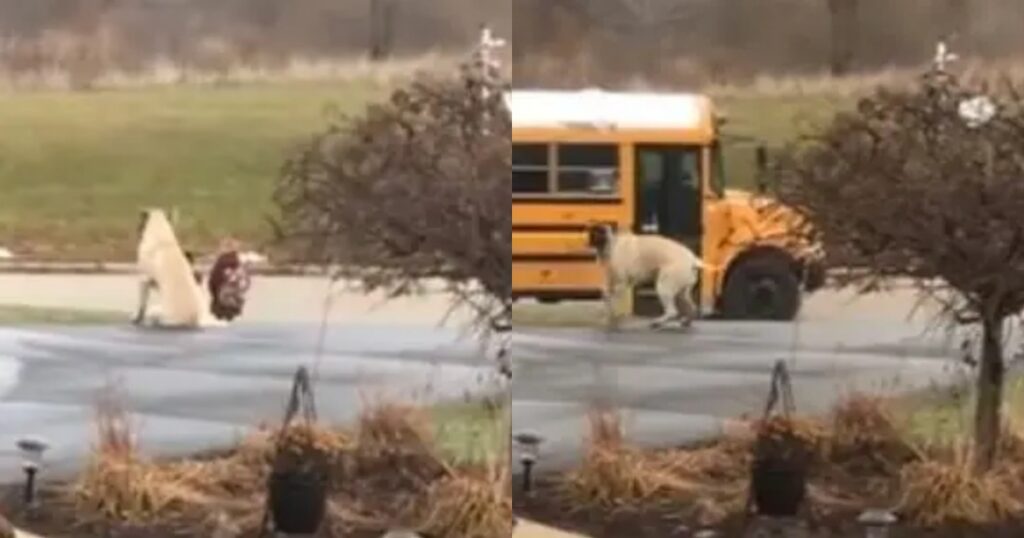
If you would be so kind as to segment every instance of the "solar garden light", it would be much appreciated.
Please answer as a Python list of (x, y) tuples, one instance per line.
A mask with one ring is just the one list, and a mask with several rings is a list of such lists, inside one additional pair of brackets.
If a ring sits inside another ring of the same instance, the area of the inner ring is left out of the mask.
[(532, 488), (532, 470), (539, 457), (541, 443), (543, 442), (543, 438), (538, 434), (531, 432), (522, 432), (514, 436), (514, 440), (521, 448), (520, 462), (523, 467), (523, 472), (522, 485), (524, 493), (529, 493)]
[(865, 538), (888, 538), (890, 530), (898, 521), (895, 515), (891, 512), (884, 510), (867, 510), (859, 516), (858, 523), (865, 529)]
[(36, 490), (36, 477), (43, 464), (43, 458), (44, 454), (49, 447), (48, 443), (42, 439), (31, 437), (19, 439), (16, 444), (23, 458), (22, 467), (26, 475), (26, 480), (24, 492), (24, 501), (26, 505), (31, 506), (35, 504)]

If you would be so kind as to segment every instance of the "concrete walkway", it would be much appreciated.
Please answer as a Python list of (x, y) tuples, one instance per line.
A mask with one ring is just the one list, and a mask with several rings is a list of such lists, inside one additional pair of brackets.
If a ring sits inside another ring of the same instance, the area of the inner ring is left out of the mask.
[[(348, 290), (342, 285), (332, 285), (326, 277), (256, 276), (241, 323), (318, 323), (324, 311), (329, 289), (332, 299), (328, 320), (332, 323), (381, 323), (439, 325), (448, 307), (450, 298), (438, 293), (387, 301), (380, 295), (367, 296)], [(17, 305), (125, 312), (126, 320), (138, 305), (138, 280), (133, 274), (32, 274), (0, 273), (0, 305)], [(456, 324), (469, 318), (465, 312), (456, 312), (449, 324)]]

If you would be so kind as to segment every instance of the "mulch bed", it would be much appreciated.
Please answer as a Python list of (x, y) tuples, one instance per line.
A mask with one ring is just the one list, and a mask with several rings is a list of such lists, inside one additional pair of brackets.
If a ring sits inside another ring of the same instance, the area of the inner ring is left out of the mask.
[[(518, 483), (513, 486), (514, 509), (517, 516), (596, 538), (687, 538), (702, 530), (714, 530), (717, 538), (746, 538), (750, 535), (748, 530), (755, 526), (753, 517), (749, 525), (739, 517), (731, 517), (713, 527), (702, 526), (691, 513), (692, 506), (645, 506), (630, 508), (609, 509), (604, 507), (581, 507), (566, 498), (557, 485), (557, 476), (550, 475), (538, 478), (531, 496), (524, 495)], [(893, 528), (890, 538), (1018, 538), (1024, 535), (1024, 521), (996, 527), (974, 528), (960, 526), (932, 529), (905, 527)], [(863, 538), (865, 532), (855, 524), (857, 512), (840, 513), (836, 512), (825, 516), (818, 515), (804, 518), (808, 538)]]

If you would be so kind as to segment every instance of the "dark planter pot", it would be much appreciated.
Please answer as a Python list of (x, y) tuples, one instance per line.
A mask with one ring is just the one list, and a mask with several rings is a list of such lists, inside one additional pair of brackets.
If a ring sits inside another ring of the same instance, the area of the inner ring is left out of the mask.
[(327, 482), (323, 474), (306, 472), (275, 472), (270, 479), (269, 491), (271, 512), (275, 531), (287, 534), (315, 534), (320, 527), (326, 512)]
[(806, 495), (807, 487), (807, 466), (799, 462), (769, 459), (754, 462), (752, 473), (752, 486), (755, 504), (759, 515), (774, 517), (796, 517)]

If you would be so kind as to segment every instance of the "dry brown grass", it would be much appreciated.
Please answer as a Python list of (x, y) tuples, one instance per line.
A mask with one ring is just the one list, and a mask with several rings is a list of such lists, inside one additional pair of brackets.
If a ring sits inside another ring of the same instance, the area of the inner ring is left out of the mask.
[(266, 427), (244, 440), (232, 452), (204, 459), (168, 462), (150, 461), (140, 454), (134, 440), (137, 434), (124, 405), (111, 396), (100, 405), (97, 414), (98, 441), (89, 466), (69, 490), (78, 520), (111, 524), (165, 524), (172, 521), (199, 535), (209, 535), (216, 527), (252, 531), (258, 528), (265, 501), (265, 487), (276, 442), (281, 436), (309, 438), (318, 449), (329, 455), (334, 486), (326, 524), (334, 536), (347, 536), (354, 530), (385, 529), (396, 524), (430, 531), (432, 536), (444, 538), (486, 538), (510, 534), (511, 500), (508, 457), (502, 457), (478, 467), (455, 467), (442, 460), (432, 445), (430, 415), (415, 406), (383, 402), (365, 408), (355, 431), (297, 424), (284, 431)]
[[(698, 91), (724, 98), (826, 96), (841, 98), (856, 97), (872, 92), (878, 87), (907, 88), (915, 84), (928, 65), (924, 64), (908, 67), (875, 69), (836, 77), (824, 70), (818, 73), (776, 74), (737, 74), (733, 76), (721, 76), (706, 64), (686, 58), (660, 62), (656, 76), (644, 77), (633, 75), (623, 76), (621, 72), (607, 72), (594, 60), (583, 55), (578, 61), (568, 63), (557, 57), (541, 57), (531, 58), (529, 69), (524, 72), (517, 71), (517, 82), (526, 81), (533, 85), (573, 88), (597, 86), (633, 91), (659, 90), (682, 91)], [(997, 80), (1004, 77), (1017, 81), (1024, 80), (1024, 63), (1016, 59), (1006, 60), (972, 60), (956, 64), (955, 69), (965, 77), (971, 79)]]
[(467, 538), (489, 538), (511, 535), (512, 520), (511, 473), (508, 458), (499, 458), (480, 469), (461, 469), (430, 486), (427, 498), (431, 500), (425, 508), (419, 527), (428, 535)]
[(677, 476), (666, 462), (626, 443), (621, 417), (617, 412), (602, 410), (595, 410), (588, 413), (589, 433), (582, 465), (566, 477), (565, 485), (570, 496), (579, 502), (592, 505), (619, 506), (676, 498), (689, 498), (699, 489), (698, 485)]
[(388, 401), (374, 401), (366, 400), (357, 422), (357, 444), (361, 450), (394, 450), (398, 448), (420, 450), (432, 443), (431, 417), (428, 412), (421, 407), (408, 404)]
[[(787, 422), (787, 432), (796, 425), (800, 437), (819, 447), (821, 460), (812, 475), (808, 493), (812, 511), (819, 517), (854, 517), (865, 508), (897, 506), (910, 522), (926, 527), (955, 523), (980, 525), (995, 524), (1024, 516), (1024, 448), (1024, 436), (1010, 427), (1001, 447), (1003, 458), (1000, 468), (978, 476), (972, 472), (969, 451), (960, 446), (938, 445), (923, 448), (908, 440), (898, 401), (856, 392), (837, 403), (827, 420), (799, 417)], [(685, 506), (700, 525), (714, 525), (742, 513), (747, 499), (749, 472), (755, 445), (754, 432), (780, 425), (775, 420), (763, 425), (757, 422), (709, 445), (695, 448), (667, 450), (642, 450), (627, 443), (618, 413), (593, 411), (588, 418), (590, 431), (583, 463), (564, 477), (563, 491), (575, 502), (612, 508), (626, 507), (658, 510), (661, 506)]]
[(828, 445), (828, 459), (834, 463), (852, 470), (890, 474), (897, 472), (905, 463), (922, 458), (922, 450), (908, 439), (906, 421), (900, 418), (896, 411), (898, 404), (893, 399), (860, 393), (853, 393), (844, 398), (833, 409), (831, 418), (830, 439)]
[(1024, 515), (1024, 502), (1019, 501), (1022, 488), (1019, 473), (1015, 463), (1006, 463), (1001, 467), (979, 475), (973, 471), (971, 452), (968, 448), (956, 449), (953, 455), (942, 459), (930, 459), (910, 464), (903, 469), (900, 477), (903, 491), (901, 507), (904, 516), (915, 523), (926, 526), (935, 526), (950, 523), (981, 525), (1004, 522)]
[[(349, 82), (370, 83), (382, 87), (390, 87), (409, 78), (416, 73), (445, 71), (455, 67), (459, 58), (455, 55), (429, 53), (414, 57), (398, 58), (382, 62), (372, 62), (362, 57), (323, 59), (293, 58), (280, 65), (269, 67), (235, 62), (213, 69), (202, 66), (188, 66), (166, 61), (155, 61), (142, 68), (131, 71), (109, 68), (98, 71), (91, 76), (90, 87), (94, 89), (115, 90), (185, 85), (214, 86), (249, 84), (327, 82)], [(16, 71), (0, 68), (0, 91), (51, 90), (71, 90), (76, 88), (78, 76), (73, 68), (55, 65), (31, 71)]]

